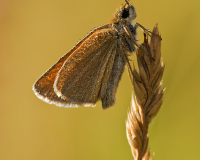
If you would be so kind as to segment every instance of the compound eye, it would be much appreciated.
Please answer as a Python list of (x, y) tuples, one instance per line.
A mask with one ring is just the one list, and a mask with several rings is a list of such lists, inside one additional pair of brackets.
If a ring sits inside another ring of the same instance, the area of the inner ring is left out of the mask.
[(122, 18), (126, 18), (129, 17), (129, 10), (125, 9), (123, 9), (122, 14)]

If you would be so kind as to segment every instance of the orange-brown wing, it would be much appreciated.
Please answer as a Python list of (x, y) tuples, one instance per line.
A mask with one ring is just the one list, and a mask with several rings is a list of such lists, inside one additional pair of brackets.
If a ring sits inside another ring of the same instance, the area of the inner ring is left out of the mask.
[(111, 29), (102, 29), (94, 33), (78, 48), (76, 50), (65, 62), (62, 67), (59, 71), (56, 78), (54, 85), (54, 90), (58, 96), (62, 97), (62, 99), (70, 100), (72, 104), (89, 105), (94, 105), (98, 100), (105, 69), (109, 60), (112, 59), (113, 64), (116, 52), (117, 43), (115, 35), (115, 31)]
[[(70, 107), (70, 100), (62, 99), (62, 98), (57, 96), (57, 95), (54, 91), (53, 85), (57, 74), (59, 70), (60, 70), (64, 63), (71, 55), (75, 53), (78, 48), (86, 41), (87, 41), (88, 37), (92, 36), (96, 31), (108, 28), (110, 28), (110, 24), (106, 25), (105, 25), (93, 30), (91, 33), (82, 40), (70, 51), (66, 54), (55, 64), (46, 72), (39, 78), (33, 86), (33, 90), (37, 97), (44, 101), (48, 103), (57, 105), (58, 106)], [(71, 107), (75, 107), (76, 105), (71, 106)]]

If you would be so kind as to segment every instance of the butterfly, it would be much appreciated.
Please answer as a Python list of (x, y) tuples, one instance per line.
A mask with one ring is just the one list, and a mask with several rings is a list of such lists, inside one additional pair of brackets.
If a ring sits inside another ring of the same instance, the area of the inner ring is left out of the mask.
[(126, 65), (130, 68), (129, 59), (128, 60), (129, 53), (135, 51), (137, 45), (136, 41), (137, 27), (133, 22), (137, 15), (134, 6), (126, 1), (126, 4), (119, 9), (109, 23), (94, 29), (73, 48), (67, 53), (46, 72), (39, 78), (33, 86), (33, 90), (36, 96), (47, 103), (62, 107), (77, 107), (82, 105), (85, 106), (94, 106), (98, 100), (101, 100), (103, 109), (107, 108), (114, 105), (116, 101), (116, 95), (117, 89)]

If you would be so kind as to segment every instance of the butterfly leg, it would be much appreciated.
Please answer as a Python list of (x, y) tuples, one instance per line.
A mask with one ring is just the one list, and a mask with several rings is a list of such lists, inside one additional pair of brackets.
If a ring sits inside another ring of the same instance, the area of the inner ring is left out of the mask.
[[(145, 27), (138, 23), (135, 24), (140, 27), (143, 31), (145, 33), (149, 36), (151, 37), (152, 36), (152, 32), (148, 29), (145, 28)], [(163, 39), (159, 36), (161, 35), (156, 35), (158, 36), (162, 39), (161, 40)]]

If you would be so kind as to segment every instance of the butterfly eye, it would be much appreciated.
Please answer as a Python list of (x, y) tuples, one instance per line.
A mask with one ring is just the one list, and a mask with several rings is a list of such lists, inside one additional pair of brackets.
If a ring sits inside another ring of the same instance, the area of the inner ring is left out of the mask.
[(129, 17), (129, 10), (125, 9), (123, 9), (122, 14), (123, 15), (120, 17), (125, 18)]

